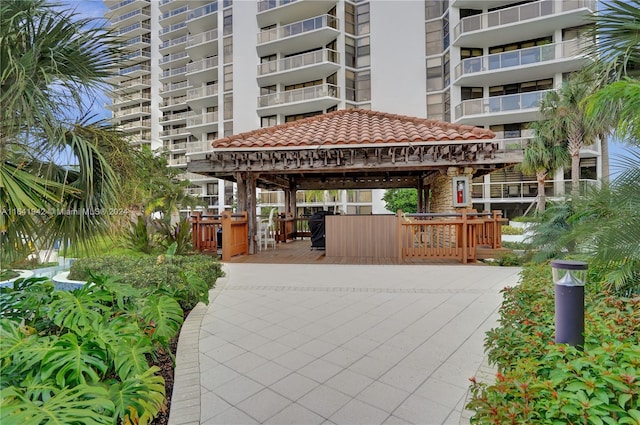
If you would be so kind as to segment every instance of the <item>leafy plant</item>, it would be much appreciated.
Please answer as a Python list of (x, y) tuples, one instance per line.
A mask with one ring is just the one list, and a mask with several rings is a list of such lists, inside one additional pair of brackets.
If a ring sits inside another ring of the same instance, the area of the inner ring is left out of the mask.
[(521, 235), (525, 232), (522, 228), (505, 225), (504, 224), (501, 228), (502, 234), (507, 235)]
[(173, 255), (184, 255), (193, 251), (193, 244), (191, 232), (191, 225), (188, 216), (175, 225), (171, 225), (165, 221), (158, 220), (156, 224), (158, 226), (160, 238), (160, 243), (165, 249), (169, 249), (173, 245), (175, 245)]
[(124, 236), (124, 242), (125, 246), (135, 251), (149, 254), (153, 252), (155, 245), (153, 233), (153, 229), (148, 225), (146, 216), (138, 216), (136, 220), (131, 220), (129, 224), (129, 229)]
[[(88, 283), (81, 289), (70, 292), (52, 290), (51, 283), (40, 279), (28, 279), (17, 283), (13, 289), (2, 294), (2, 309), (0, 313), (0, 353), (2, 404), (2, 423), (16, 424), (20, 423), (109, 424), (118, 423), (147, 424), (165, 408), (165, 390), (163, 378), (158, 375), (159, 368), (149, 365), (148, 357), (155, 356), (156, 347), (167, 347), (170, 340), (176, 336), (184, 315), (178, 303), (156, 287), (138, 289), (106, 276), (91, 275)], [(27, 313), (16, 314), (17, 306), (26, 306)], [(30, 319), (28, 324), (23, 317)]]
[(586, 286), (585, 317), (585, 340), (584, 351), (562, 344), (554, 344), (554, 290), (549, 264), (529, 265), (523, 269), (521, 283), (516, 287), (503, 289), (504, 300), (500, 308), (499, 326), (486, 333), (485, 346), (490, 362), (497, 366), (496, 382), (492, 384), (481, 383), (471, 377), (471, 399), (467, 407), (476, 412), (471, 423), (524, 424), (538, 423), (561, 424), (636, 424), (640, 415), (640, 303), (640, 298), (616, 297), (601, 291), (598, 284)]

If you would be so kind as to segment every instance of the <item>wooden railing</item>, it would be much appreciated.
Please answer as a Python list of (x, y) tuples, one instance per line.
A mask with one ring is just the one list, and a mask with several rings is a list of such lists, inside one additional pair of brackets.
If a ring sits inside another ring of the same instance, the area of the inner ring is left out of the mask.
[(225, 211), (221, 215), (205, 214), (201, 212), (192, 212), (190, 218), (192, 229), (192, 235), (194, 248), (201, 252), (211, 252), (216, 253), (221, 247), (222, 253), (222, 261), (227, 261), (234, 256), (249, 253), (248, 234), (248, 217), (246, 212), (236, 214)]
[(293, 217), (291, 214), (281, 215), (275, 219), (276, 227), (276, 237), (278, 242), (286, 242), (293, 239), (305, 237), (310, 237), (311, 234), (308, 225), (309, 217)]
[(477, 259), (477, 246), (487, 246), (495, 249), (501, 247), (501, 235), (502, 215), (501, 211), (494, 211), (490, 213), (479, 213), (468, 211), (450, 214), (403, 214), (400, 210), (397, 215), (399, 228), (398, 239), (398, 253), (399, 259), (410, 258), (426, 258), (457, 259), (464, 264)]

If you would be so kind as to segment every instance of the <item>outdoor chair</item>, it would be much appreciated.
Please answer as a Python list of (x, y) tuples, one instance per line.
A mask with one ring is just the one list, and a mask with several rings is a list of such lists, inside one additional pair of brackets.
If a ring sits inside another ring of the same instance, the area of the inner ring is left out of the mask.
[(275, 208), (271, 208), (269, 215), (269, 218), (260, 220), (258, 230), (258, 246), (259, 250), (267, 249), (270, 242), (273, 244), (273, 248), (276, 248), (276, 239), (274, 221), (273, 219)]

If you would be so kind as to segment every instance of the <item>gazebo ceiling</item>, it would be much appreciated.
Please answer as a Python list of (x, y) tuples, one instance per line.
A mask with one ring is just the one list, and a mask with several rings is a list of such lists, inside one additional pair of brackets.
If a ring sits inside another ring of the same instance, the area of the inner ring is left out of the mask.
[(452, 166), (473, 167), (481, 174), (518, 162), (517, 158), (498, 151), (498, 144), (493, 141), (495, 134), (487, 129), (413, 117), (359, 109), (337, 111), (289, 123), (242, 133), (213, 141), (213, 150), (202, 159), (192, 158), (188, 165), (189, 171), (235, 181), (238, 173), (251, 173), (257, 177), (258, 187), (269, 188), (327, 189), (338, 188), (352, 189), (367, 188), (415, 187), (419, 179)]

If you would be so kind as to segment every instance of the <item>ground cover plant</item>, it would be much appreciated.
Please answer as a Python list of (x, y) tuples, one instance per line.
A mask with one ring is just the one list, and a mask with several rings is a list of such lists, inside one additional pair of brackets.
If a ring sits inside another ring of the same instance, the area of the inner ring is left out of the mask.
[(146, 424), (167, 409), (164, 380), (152, 361), (168, 350), (170, 342), (176, 337), (184, 316), (180, 305), (169, 295), (154, 287), (136, 288), (110, 277), (93, 275), (83, 288), (71, 292), (55, 290), (52, 282), (44, 278), (18, 280), (13, 288), (3, 288), (0, 294), (0, 363), (2, 379), (0, 383), (1, 401), (0, 422), (5, 425), (20, 424)]
[(92, 273), (119, 276), (121, 280), (138, 289), (148, 288), (164, 292), (176, 299), (184, 310), (190, 310), (199, 302), (208, 303), (208, 292), (214, 285), (217, 278), (222, 276), (221, 263), (214, 257), (200, 254), (182, 255), (173, 255), (169, 252), (161, 255), (107, 255), (77, 259), (72, 265), (70, 270), (69, 279), (83, 281), (89, 279)]
[[(615, 295), (605, 291), (606, 284), (595, 283), (586, 286), (585, 303), (585, 342), (583, 350), (563, 344), (554, 344), (554, 290), (549, 263), (524, 267), (520, 286), (503, 289), (504, 299), (500, 309), (499, 326), (489, 331), (484, 342), (489, 361), (498, 368), (495, 384), (480, 383), (471, 377), (471, 398), (467, 407), (475, 413), (471, 422), (479, 424), (609, 424), (640, 424), (640, 297), (630, 298)], [(596, 278), (599, 271), (593, 271), (591, 277)]]

